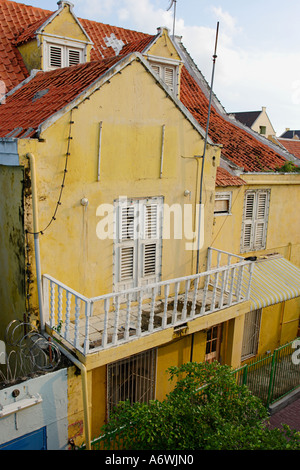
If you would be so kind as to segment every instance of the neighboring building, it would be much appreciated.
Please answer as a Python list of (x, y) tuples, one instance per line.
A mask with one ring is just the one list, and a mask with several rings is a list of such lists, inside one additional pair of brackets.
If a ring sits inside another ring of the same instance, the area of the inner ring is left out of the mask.
[(285, 131), (280, 137), (280, 138), (287, 139), (300, 139), (300, 130), (292, 130), (288, 128), (287, 127)]
[(276, 133), (266, 112), (266, 107), (262, 107), (262, 111), (254, 111), (238, 112), (230, 113), (230, 116), (232, 116), (246, 126), (250, 128), (254, 131), (268, 138), (276, 135)]
[(300, 159), (300, 131), (295, 130), (291, 130), (287, 128), (285, 132), (279, 137), (274, 137), (273, 136), (272, 141), (288, 151), (291, 154), (298, 159)]
[[(218, 360), (236, 369), (245, 360), (296, 337), (299, 317), (300, 273), (299, 219), (287, 208), (291, 200), (296, 207), (300, 200), (300, 174), (280, 174), (276, 169), (295, 158), (286, 151), (228, 116), (214, 96), (207, 145), (204, 153), (209, 87), (178, 38), (172, 41), (166, 28), (159, 28), (156, 35), (148, 35), (76, 18), (71, 2), (61, 1), (55, 13), (4, 0), (0, 4), (0, 18), (2, 66), (0, 73), (8, 91), (0, 106), (0, 181), (5, 195), (0, 204), (1, 318), (0, 339), (11, 320), (24, 318), (60, 342), (60, 347), (81, 372), (79, 377), (73, 367), (68, 369), (68, 437), (78, 444), (96, 435), (116, 402), (128, 398), (133, 400), (163, 399), (171, 386), (166, 373), (168, 367), (190, 361)], [(246, 259), (250, 255), (260, 257), (257, 263)], [(286, 288), (293, 281), (293, 289)]]

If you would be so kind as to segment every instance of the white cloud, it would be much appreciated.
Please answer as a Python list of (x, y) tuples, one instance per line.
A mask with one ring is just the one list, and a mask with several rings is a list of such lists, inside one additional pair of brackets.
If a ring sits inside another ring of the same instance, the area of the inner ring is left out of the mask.
[[(267, 106), (267, 111), (274, 127), (280, 130), (291, 124), (286, 122), (288, 115), (298, 116), (297, 105), (299, 101), (300, 65), (299, 57), (284, 50), (269, 52), (264, 47), (256, 46), (254, 51), (252, 42), (242, 47), (241, 38), (245, 42), (245, 33), (241, 27), (237, 18), (220, 7), (212, 6), (210, 10), (213, 18), (220, 23), (216, 65), (214, 90), (224, 107), (229, 111), (244, 111), (261, 109), (261, 106)], [(173, 10), (165, 11), (170, 4), (169, 0), (162, 1), (146, 0), (73, 0), (75, 4), (75, 11), (79, 16), (89, 18), (103, 23), (107, 22), (152, 34), (156, 33), (158, 27), (167, 26), (172, 33), (173, 23)], [(175, 34), (181, 36), (185, 46), (207, 80), (210, 81), (212, 68), (212, 57), (214, 50), (216, 27), (199, 26), (195, 23), (189, 24), (177, 13)], [(299, 123), (294, 125), (299, 129)], [(201, 23), (198, 18), (197, 23)], [(189, 19), (190, 23), (194, 20)]]

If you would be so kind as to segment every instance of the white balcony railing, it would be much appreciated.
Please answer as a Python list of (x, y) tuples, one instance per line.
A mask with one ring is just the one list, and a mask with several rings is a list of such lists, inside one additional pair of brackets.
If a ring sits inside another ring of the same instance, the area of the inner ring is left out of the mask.
[[(207, 268), (206, 272), (160, 282), (119, 292), (88, 298), (75, 291), (48, 275), (43, 275), (43, 307), (47, 325), (84, 355), (119, 345), (163, 329), (179, 326), (194, 319), (245, 301), (249, 299), (253, 264), (236, 255), (219, 250), (209, 248)], [(249, 269), (250, 274), (243, 278), (244, 269)]]

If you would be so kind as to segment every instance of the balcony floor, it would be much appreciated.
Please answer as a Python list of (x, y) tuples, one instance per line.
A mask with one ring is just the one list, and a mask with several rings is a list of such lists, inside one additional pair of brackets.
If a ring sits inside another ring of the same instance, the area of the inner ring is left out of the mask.
[[(199, 289), (197, 295), (194, 314), (191, 313), (194, 296), (194, 292), (190, 291), (186, 298), (185, 294), (178, 295), (177, 307), (174, 313), (174, 299), (168, 298), (166, 313), (166, 319), (164, 319), (165, 302), (162, 300), (156, 301), (154, 307), (153, 328), (149, 330), (151, 311), (152, 305), (151, 300), (142, 304), (142, 314), (140, 320), (140, 329), (141, 335), (148, 334), (163, 328), (163, 323), (165, 320), (165, 327), (179, 325), (191, 320), (200, 316), (202, 307), (203, 297), (203, 289)], [(116, 339), (118, 344), (140, 336), (137, 332), (139, 328), (138, 322), (139, 316), (139, 306), (135, 305), (130, 307), (130, 317), (128, 322), (128, 312), (125, 305), (119, 311), (117, 329), (115, 323), (115, 310), (109, 311), (107, 322), (107, 337), (105, 347), (109, 347), (115, 344)], [(103, 347), (104, 318), (104, 312), (97, 312), (97, 303), (94, 303), (93, 314), (89, 320), (89, 327), (88, 336), (90, 353)], [(229, 307), (228, 296), (225, 292), (223, 296), (222, 307), (220, 304), (219, 294), (215, 298), (214, 307), (212, 306), (213, 294), (213, 290), (208, 290), (206, 294), (205, 305), (205, 310), (201, 312), (203, 316), (216, 309)], [(79, 319), (79, 347), (82, 348), (87, 337), (86, 324), (86, 319), (84, 317)], [(75, 321), (70, 321), (68, 335), (64, 338), (73, 344), (75, 335)], [(116, 334), (115, 331), (117, 331), (117, 338), (113, 338)], [(233, 295), (232, 302), (236, 301)], [(183, 308), (186, 301), (186, 309)]]

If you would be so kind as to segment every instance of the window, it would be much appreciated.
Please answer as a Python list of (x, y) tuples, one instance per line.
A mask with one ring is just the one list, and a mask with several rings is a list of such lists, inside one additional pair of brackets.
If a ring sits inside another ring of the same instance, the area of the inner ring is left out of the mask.
[(263, 135), (267, 134), (266, 133), (266, 126), (259, 126), (259, 133)]
[(222, 193), (216, 193), (215, 198), (215, 202), (214, 215), (229, 215), (231, 212), (231, 203), (232, 193), (230, 192), (224, 193), (226, 192)]
[(221, 335), (222, 331), (222, 325), (217, 325), (207, 330), (206, 350), (205, 357), (205, 362), (209, 362), (210, 363), (214, 361), (218, 361), (220, 356)]
[(107, 370), (107, 401), (108, 415), (114, 407), (121, 401), (129, 400), (131, 404), (135, 402), (143, 402), (147, 403), (155, 398), (155, 386), (156, 364), (156, 349), (150, 349), (140, 354), (132, 356), (128, 358), (108, 365)]
[(46, 66), (46, 70), (49, 70), (62, 67), (66, 67), (79, 64), (83, 62), (84, 56), (84, 49), (79, 47), (73, 47), (70, 45), (62, 45), (58, 43), (50, 43), (46, 42), (46, 58), (45, 62)]
[(177, 79), (176, 75), (177, 67), (174, 65), (169, 65), (161, 63), (151, 63), (152, 70), (157, 74), (168, 87), (170, 91), (174, 93), (175, 91), (177, 94)]
[(257, 191), (247, 191), (245, 196), (242, 232), (241, 248), (241, 252), (254, 251), (260, 249), (264, 249), (266, 245), (267, 226), (268, 218), (270, 194), (270, 190), (261, 190)]
[(245, 315), (244, 331), (243, 335), (242, 354), (241, 360), (244, 360), (257, 354), (258, 348), (259, 333), (260, 329), (261, 317), (261, 309), (255, 310), (250, 312)]
[(163, 198), (158, 197), (144, 199), (120, 200), (115, 202), (115, 220), (116, 234), (115, 247), (114, 272), (115, 288), (119, 291), (160, 281), (160, 272), (162, 241), (162, 216)]

